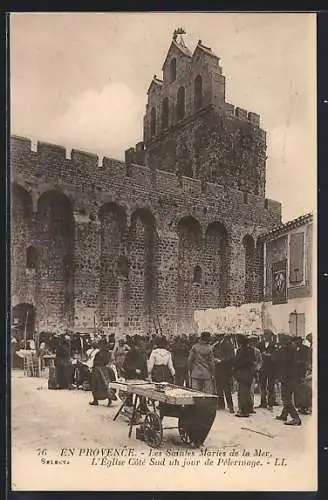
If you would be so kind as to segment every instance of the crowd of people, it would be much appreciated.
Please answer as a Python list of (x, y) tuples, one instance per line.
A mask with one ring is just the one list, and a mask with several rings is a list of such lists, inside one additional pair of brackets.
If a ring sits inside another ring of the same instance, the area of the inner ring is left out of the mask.
[[(312, 369), (312, 334), (308, 334), (305, 338), (286, 335), (274, 335), (272, 331), (266, 329), (261, 336), (234, 335), (228, 334), (213, 335), (203, 331), (200, 336), (128, 335), (121, 337), (116, 341), (113, 335), (108, 338), (101, 336), (93, 340), (87, 337), (83, 340), (63, 335), (58, 337), (53, 345), (44, 341), (39, 344), (38, 353), (42, 358), (49, 350), (53, 352), (55, 368), (50, 388), (64, 389), (80, 386), (91, 390), (93, 398), (90, 404), (96, 407), (101, 400), (108, 400), (108, 406), (117, 398), (114, 390), (108, 391), (109, 382), (118, 379), (144, 379), (156, 382), (167, 382), (207, 393), (218, 394), (218, 410), (227, 410), (238, 417), (248, 417), (256, 412), (254, 404), (254, 392), (260, 392), (260, 408), (271, 410), (282, 402), (282, 412), (276, 418), (288, 425), (301, 425), (300, 414), (311, 413), (312, 397), (311, 385)], [(233, 393), (237, 390), (237, 410), (234, 406)], [(141, 412), (147, 412), (146, 402), (142, 401)], [(132, 404), (132, 400), (128, 398), (126, 405)]]

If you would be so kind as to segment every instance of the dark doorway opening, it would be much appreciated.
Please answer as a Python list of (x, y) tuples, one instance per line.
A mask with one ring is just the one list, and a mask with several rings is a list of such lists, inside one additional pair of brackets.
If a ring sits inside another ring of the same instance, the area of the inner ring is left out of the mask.
[(33, 339), (35, 331), (35, 309), (32, 304), (24, 303), (18, 303), (12, 310), (12, 318), (11, 322), (13, 330), (13, 333), (18, 341), (23, 340), (25, 333), (25, 327), (26, 329), (26, 336), (27, 340)]

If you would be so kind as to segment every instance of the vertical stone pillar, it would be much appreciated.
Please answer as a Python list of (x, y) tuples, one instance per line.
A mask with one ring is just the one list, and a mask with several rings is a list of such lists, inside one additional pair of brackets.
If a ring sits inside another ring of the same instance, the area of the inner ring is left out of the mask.
[(230, 231), (230, 266), (228, 290), (228, 299), (227, 303), (230, 305), (237, 306), (241, 305), (244, 301), (245, 293), (245, 252), (242, 240), (242, 235), (238, 227), (233, 227)]
[(118, 281), (118, 286), (117, 309), (117, 318), (118, 326), (117, 331), (121, 334), (125, 333), (125, 331), (127, 320), (127, 295), (128, 279), (123, 276), (119, 276)]
[(176, 334), (178, 325), (177, 308), (177, 294), (178, 272), (178, 260), (179, 242), (177, 234), (175, 232), (163, 230), (159, 232), (159, 247), (158, 251), (159, 255), (158, 282), (158, 315), (161, 328), (165, 334)]
[(71, 202), (65, 195), (53, 190), (45, 192), (40, 198), (38, 204), (37, 225), (36, 231), (38, 246), (38, 277), (37, 281), (38, 311), (40, 318), (39, 329), (57, 332), (62, 332), (73, 327), (74, 315), (74, 221)]
[(90, 219), (88, 215), (81, 215), (74, 213), (75, 222), (74, 247), (74, 290), (75, 308), (74, 327), (75, 331), (92, 331), (99, 326), (98, 295), (99, 293), (100, 268), (100, 224), (95, 216)]
[(11, 291), (12, 295), (17, 297), (17, 302), (31, 302), (30, 283), (29, 275), (26, 268), (27, 261), (26, 256), (27, 248), (34, 243), (33, 237), (34, 221), (35, 214), (32, 211), (32, 199), (30, 193), (28, 193), (20, 186), (14, 186), (12, 193), (12, 207), (11, 222), (12, 226), (11, 239)]
[(257, 241), (256, 245), (256, 249), (255, 258), (256, 256), (255, 265), (255, 274), (256, 272), (255, 281), (255, 302), (262, 302), (264, 297), (264, 242)]

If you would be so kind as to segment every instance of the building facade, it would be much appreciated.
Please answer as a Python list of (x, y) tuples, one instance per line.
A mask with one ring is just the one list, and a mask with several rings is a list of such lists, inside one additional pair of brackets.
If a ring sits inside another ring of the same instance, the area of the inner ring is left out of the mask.
[(264, 327), (270, 328), (277, 332), (287, 333), (298, 336), (303, 336), (316, 331), (316, 314), (314, 298), (314, 271), (313, 260), (314, 254), (313, 229), (313, 217), (310, 213), (280, 226), (270, 231), (263, 236), (264, 262), (263, 304), (264, 318)]
[(28, 332), (67, 329), (78, 331), (99, 329), (129, 333), (155, 331), (188, 333), (194, 330), (193, 315), (195, 309), (226, 306), (258, 301), (262, 293), (261, 270), (263, 263), (263, 243), (258, 237), (281, 223), (281, 203), (265, 198), (266, 134), (261, 128), (259, 115), (234, 106), (225, 101), (225, 79), (217, 56), (200, 41), (192, 54), (181, 37), (174, 36), (163, 66), (163, 79), (153, 78), (149, 87), (144, 124), (144, 141), (125, 151), (125, 163), (106, 157), (100, 162), (96, 155), (41, 142), (33, 150), (30, 139), (12, 136), (11, 163), (12, 185), (12, 304), (14, 321), (27, 327)]

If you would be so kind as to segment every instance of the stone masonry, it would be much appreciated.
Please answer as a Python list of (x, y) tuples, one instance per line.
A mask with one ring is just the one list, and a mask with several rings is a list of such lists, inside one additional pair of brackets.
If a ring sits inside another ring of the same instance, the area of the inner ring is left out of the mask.
[(93, 329), (103, 329), (108, 332), (143, 333), (160, 328), (165, 333), (189, 333), (194, 331), (193, 310), (259, 301), (264, 288), (261, 274), (262, 246), (257, 240), (259, 235), (281, 223), (281, 204), (265, 198), (266, 133), (260, 128), (260, 116), (225, 103), (225, 81), (217, 56), (200, 42), (192, 55), (181, 37), (180, 41), (173, 39), (163, 67), (163, 80), (154, 77), (149, 88), (144, 125), (144, 140), (125, 152), (125, 163), (106, 157), (100, 162), (96, 155), (76, 150), (68, 152), (62, 147), (39, 142), (35, 151), (29, 139), (13, 136), (11, 141), (12, 209), (12, 307), (34, 311), (36, 330), (62, 330), (89, 331)]

